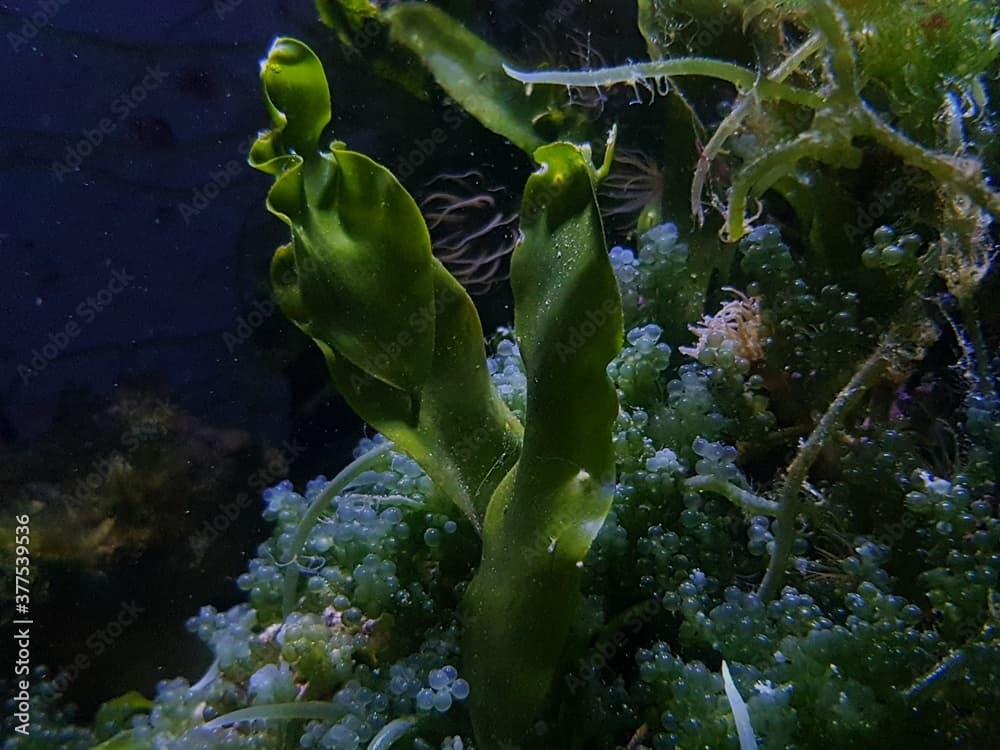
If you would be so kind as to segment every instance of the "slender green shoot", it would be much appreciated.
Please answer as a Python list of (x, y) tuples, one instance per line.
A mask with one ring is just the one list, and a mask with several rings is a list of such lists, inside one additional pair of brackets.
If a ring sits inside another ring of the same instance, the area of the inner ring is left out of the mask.
[(315, 498), (298, 524), (292, 542), (289, 559), (282, 564), (285, 566), (282, 611), (286, 617), (294, 609), (299, 572), (297, 562), (303, 548), (313, 528), (328, 507), (331, 500), (344, 491), (355, 477), (368, 468), (393, 447), (393, 442), (387, 441), (374, 447), (354, 460), (333, 478)]
[(252, 706), (227, 713), (208, 722), (204, 725), (204, 729), (216, 729), (243, 722), (270, 720), (277, 721), (300, 720), (315, 720), (335, 722), (340, 720), (343, 715), (343, 710), (331, 702), (311, 701), (295, 702)]
[(764, 602), (771, 600), (779, 590), (794, 546), (796, 521), (801, 503), (801, 492), (809, 471), (815, 461), (834, 435), (834, 431), (847, 412), (881, 373), (884, 367), (889, 349), (894, 345), (893, 340), (887, 338), (864, 362), (858, 370), (838, 394), (798, 452), (788, 469), (781, 494), (772, 554), (758, 594)]
[(529, 86), (546, 84), (576, 87), (603, 88), (623, 84), (635, 87), (641, 85), (652, 91), (648, 81), (660, 82), (672, 77), (692, 75), (708, 77), (726, 81), (737, 87), (742, 94), (752, 91), (762, 98), (785, 101), (818, 109), (823, 103), (823, 99), (816, 93), (768, 79), (760, 79), (755, 71), (733, 63), (705, 57), (679, 57), (663, 60), (634, 63), (594, 70), (574, 71), (521, 71), (504, 64), (503, 68), (507, 75)]

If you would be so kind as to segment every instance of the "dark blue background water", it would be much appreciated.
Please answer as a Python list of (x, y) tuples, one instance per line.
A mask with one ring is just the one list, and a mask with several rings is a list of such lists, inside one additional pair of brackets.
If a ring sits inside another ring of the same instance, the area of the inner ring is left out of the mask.
[(248, 143), (263, 121), (255, 70), (276, 32), (308, 36), (318, 28), (309, 2), (176, 0), (168, 3), (27, 1), (0, 4), (3, 86), (0, 199), (5, 210), (0, 218), (3, 333), (0, 337), (0, 384), (7, 440), (34, 435), (45, 428), (58, 393), (70, 383), (103, 390), (144, 371), (161, 373), (184, 402), (200, 414), (278, 436), (285, 430), (289, 396), (281, 375), (261, 364), (253, 346), (238, 333), (240, 318), (268, 295), (260, 282), (270, 244), (281, 232), (260, 209), (268, 182), (244, 164)]

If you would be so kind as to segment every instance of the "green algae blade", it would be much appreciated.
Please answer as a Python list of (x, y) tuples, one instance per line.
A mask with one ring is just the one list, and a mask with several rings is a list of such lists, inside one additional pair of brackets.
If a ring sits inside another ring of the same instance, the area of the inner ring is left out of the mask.
[(732, 712), (737, 731), (740, 750), (757, 750), (758, 747), (750, 719), (748, 708), (731, 676), (727, 663), (723, 659), (721, 667), (725, 693)]
[(343, 44), (353, 46), (353, 39), (363, 27), (367, 21), (378, 20), (378, 7), (368, 0), (317, 0), (316, 7), (322, 22), (334, 30)]
[(273, 129), (262, 134), (251, 149), (250, 164), (277, 177), (268, 195), (268, 208), (291, 227), (292, 241), (278, 248), (270, 265), (274, 294), (284, 313), (316, 342), (323, 353), (336, 386), (357, 413), (413, 457), (478, 529), (491, 493), (517, 457), (521, 426), (493, 390), (486, 367), (485, 347), (478, 315), (468, 294), (432, 255), (428, 230), (416, 202), (387, 168), (335, 141), (328, 151), (321, 150), (319, 139), (331, 119), (331, 106), (325, 73), (316, 55), (300, 41), (285, 38), (276, 40), (260, 72)]
[(523, 87), (506, 76), (503, 71), (505, 60), (500, 53), (442, 10), (426, 3), (405, 3), (386, 10), (383, 14), (393, 40), (409, 49), (420, 58), (446, 93), (485, 127), (506, 138), (527, 153), (531, 153), (544, 142), (532, 123), (545, 111), (545, 106), (526, 94)]
[(541, 167), (527, 180), (520, 222), (524, 236), (513, 255), (511, 278), (515, 301), (515, 325), (529, 383), (522, 457), (498, 489), (489, 506), (484, 527), (482, 565), (467, 594), (466, 665), (472, 686), (470, 699), (478, 746), (488, 749), (520, 745), (546, 700), (579, 602), (582, 562), (611, 507), (615, 475), (611, 430), (619, 405), (605, 368), (621, 347), (623, 322), (618, 287), (608, 256), (593, 186), (600, 175), (592, 168), (588, 151), (564, 142), (538, 148), (534, 156)]
[[(325, 340), (335, 352), (382, 382), (404, 391), (412, 391), (428, 377), (433, 349), (433, 321), (403, 340), (396, 340), (410, 312), (433, 305), (433, 270), (429, 235), (416, 203), (389, 171), (366, 156), (334, 143), (330, 151), (321, 151), (319, 138), (332, 117), (329, 91), (321, 63), (309, 48), (294, 39), (277, 39), (262, 66), (261, 77), (273, 128), (259, 138), (251, 150), (251, 165), (277, 176), (268, 196), (268, 208), (292, 228), (292, 243), (280, 249), (271, 272), (279, 302), (291, 296), (295, 322), (314, 338)], [(396, 345), (387, 353), (386, 342)]]

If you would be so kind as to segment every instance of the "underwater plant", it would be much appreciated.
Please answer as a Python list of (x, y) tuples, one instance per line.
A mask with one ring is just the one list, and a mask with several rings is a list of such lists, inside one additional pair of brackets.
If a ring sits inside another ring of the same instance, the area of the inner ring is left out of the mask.
[[(341, 395), (378, 434), (361, 441), (351, 465), (298, 491), (285, 482), (264, 492), (265, 517), (276, 525), (239, 581), (249, 600), (224, 613), (204, 607), (189, 625), (213, 652), (214, 664), (199, 681), (166, 680), (152, 702), (133, 701), (96, 729), (99, 750), (255, 747), (333, 750), (569, 748), (580, 750), (667, 748), (988, 747), (1000, 726), (992, 707), (1000, 697), (1000, 511), (1000, 412), (996, 307), (996, 164), (984, 137), (995, 127), (1000, 20), (992, 3), (723, 2), (719, 0), (639, 0), (639, 26), (654, 60), (593, 70), (521, 71), (458, 20), (426, 2), (377, 8), (365, 0), (319, 0), (320, 15), (347, 46), (374, 23), (386, 33), (362, 51), (397, 80), (419, 60), (444, 96), (535, 161), (521, 194), (519, 238), (510, 261), (514, 324), (486, 341), (472, 298), (432, 252), (431, 232), (417, 202), (387, 168), (327, 134), (334, 110), (321, 61), (302, 41), (279, 37), (260, 68), (270, 126), (253, 145), (251, 164), (274, 177), (267, 208), (288, 226), (292, 238), (273, 255), (271, 285), (284, 314), (315, 342)], [(620, 131), (605, 127), (613, 116), (662, 118), (663, 192), (635, 220), (634, 243), (607, 233), (597, 198), (612, 171)], [(652, 103), (580, 118), (574, 90), (624, 85), (655, 92)], [(714, 38), (701, 23), (715, 13), (740, 20), (718, 32), (744, 41), (749, 64), (708, 55)], [(718, 218), (703, 212), (702, 190), (726, 185)], [(929, 422), (952, 441), (942, 452), (925, 433)], [(709, 185), (710, 169), (722, 159), (729, 175)]]

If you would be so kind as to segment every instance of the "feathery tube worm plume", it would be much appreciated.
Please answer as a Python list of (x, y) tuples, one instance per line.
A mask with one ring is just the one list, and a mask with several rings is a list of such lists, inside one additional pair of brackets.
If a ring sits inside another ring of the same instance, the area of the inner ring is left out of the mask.
[(505, 188), (487, 186), (485, 178), (479, 170), (470, 170), (463, 173), (443, 173), (433, 178), (426, 186), (431, 191), (422, 197), (419, 204), (428, 226), (434, 254), (472, 295), (486, 294), (509, 276), (509, 259), (518, 238), (517, 212), (505, 212), (501, 206)]

